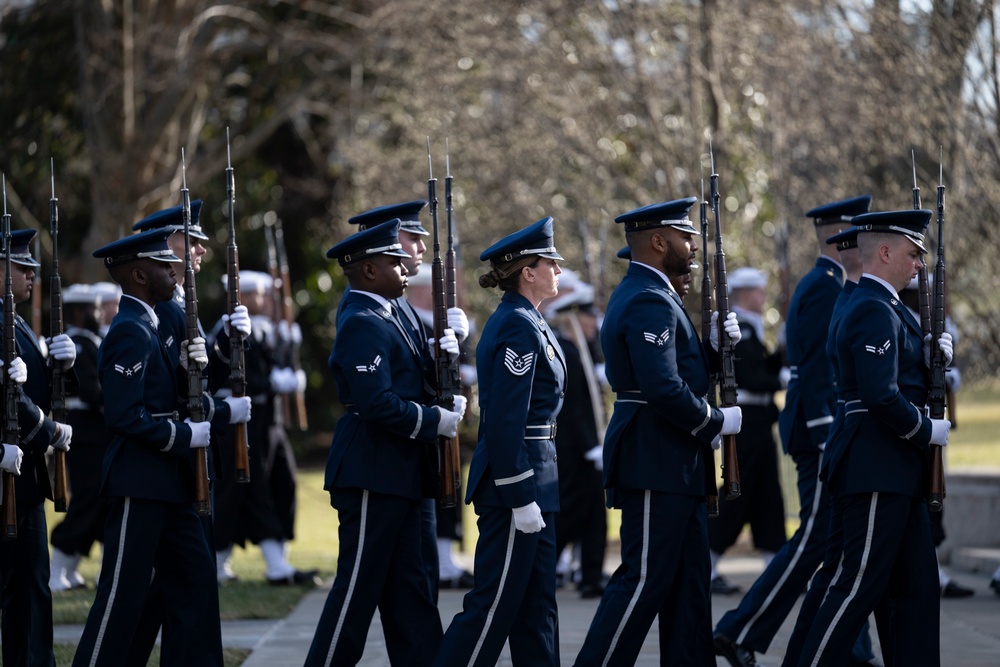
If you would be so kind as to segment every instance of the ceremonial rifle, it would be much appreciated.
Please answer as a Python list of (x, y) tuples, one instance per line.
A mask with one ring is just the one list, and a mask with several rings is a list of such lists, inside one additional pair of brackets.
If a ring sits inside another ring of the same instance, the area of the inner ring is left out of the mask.
[[(62, 300), (58, 253), (58, 200), (55, 195), (54, 174), (54, 159), (50, 163), (52, 173), (51, 177), (52, 195), (50, 199), (50, 226), (53, 261), (50, 283), (50, 340), (64, 333)], [(67, 415), (65, 370), (61, 361), (52, 358), (50, 376), (50, 407), (52, 419), (61, 424), (65, 424)], [(68, 488), (66, 464), (66, 452), (61, 449), (54, 449), (53, 456), (54, 463), (53, 498), (55, 512), (66, 512), (68, 505)]]
[[(934, 289), (931, 319), (931, 351), (930, 388), (928, 396), (929, 414), (932, 419), (944, 419), (946, 406), (946, 366), (944, 354), (939, 345), (939, 340), (945, 329), (945, 296), (946, 282), (945, 251), (943, 235), (945, 200), (945, 187), (943, 183), (943, 149), (942, 147), (939, 165), (939, 184), (937, 188), (937, 230), (938, 234), (937, 259), (934, 274)], [(946, 494), (943, 465), (943, 448), (939, 446), (931, 446), (929, 502), (929, 511), (938, 512), (943, 509), (943, 500)]]
[[(185, 296), (186, 340), (188, 344), (200, 335), (198, 324), (198, 308), (191, 248), (190, 232), (191, 216), (189, 191), (186, 184), (186, 166), (182, 147), (182, 212), (185, 255), (185, 277), (184, 288)], [(211, 512), (211, 504), (209, 491), (207, 457), (207, 448), (198, 448), (195, 454), (195, 501), (197, 513), (202, 516), (209, 516)], [(195, 361), (189, 357), (187, 367), (187, 402), (190, 420), (194, 422), (204, 422), (202, 379), (202, 372)]]
[[(731, 338), (725, 333), (724, 324), (729, 313), (727, 276), (721, 228), (719, 178), (714, 166), (714, 155), (710, 141), (710, 158), (711, 164), (710, 189), (715, 225), (715, 267), (716, 275), (715, 294), (718, 313), (718, 349), (720, 357), (720, 371), (719, 390), (721, 407), (730, 407), (737, 405), (737, 388), (735, 376), (734, 353), (734, 346)], [(735, 435), (731, 434), (723, 436), (723, 458), (722, 471), (727, 501), (740, 497), (741, 489)]]
[[(921, 262), (922, 265), (918, 273), (918, 286), (919, 290), (918, 303), (921, 327), (924, 337), (931, 332), (931, 310), (929, 280), (927, 268), (925, 262)], [(913, 177), (913, 188), (912, 193), (914, 210), (918, 210), (922, 208), (920, 195), (920, 190), (917, 184), (917, 180), (914, 151), (911, 148), (911, 161)]]
[[(11, 272), (11, 216), (7, 213), (6, 198), (5, 176), (2, 177), (4, 208), (2, 223), (3, 246), (5, 253), (5, 286), (3, 310), (3, 352), (4, 366), (1, 370), (4, 398), (4, 409), (2, 435), (2, 442), (9, 446), (18, 446), (20, 439), (17, 408), (18, 408), (18, 385), (9, 375), (10, 365), (17, 356), (15, 333), (15, 314)], [(4, 470), (2, 475), (3, 493), (2, 513), (3, 517), (3, 532), (2, 537), (4, 541), (16, 539), (18, 530), (16, 503), (15, 474)]]
[[(42, 296), (40, 272), (35, 272), (33, 280), (33, 287), (31, 297), (31, 327), (37, 339), (42, 336)], [(34, 257), (41, 259), (41, 255), (40, 236), (34, 237)]]
[[(428, 198), (433, 230), (432, 297), (433, 295), (435, 352), (437, 386), (436, 391), (438, 407), (454, 412), (454, 393), (460, 389), (457, 361), (453, 364), (449, 354), (440, 348), (440, 341), (448, 324), (447, 312), (450, 305), (455, 303), (455, 286), (452, 205), (450, 162), (446, 148), (446, 207), (449, 242), (449, 266), (443, 270), (440, 247), (436, 187), (428, 137), (427, 141), (429, 173), (428, 186)], [(439, 503), (441, 507), (450, 508), (457, 504), (460, 485), (459, 447), (457, 437), (438, 436), (438, 452), (441, 489)]]
[[(231, 157), (228, 126), (227, 128), (227, 166), (226, 171), (228, 210), (227, 286), (228, 296), (228, 309), (230, 316), (241, 303), (238, 250), (235, 232), (235, 183), (234, 170), (231, 164)], [(230, 327), (230, 369), (229, 382), (233, 397), (245, 397), (247, 384), (245, 369), (244, 336), (233, 327)], [(247, 426), (245, 422), (235, 425), (235, 482), (240, 483), (250, 483), (248, 452)]]
[[(284, 241), (282, 223), (280, 218), (275, 219), (274, 235), (276, 254), (281, 280), (281, 292), (282, 314), (288, 328), (289, 337), (288, 341), (290, 364), (298, 378), (301, 368), (299, 353), (299, 344), (291, 339), (292, 328), (295, 321), (287, 254)], [(294, 396), (294, 404), (297, 422), (300, 430), (304, 431), (308, 430), (308, 421), (305, 402), (304, 391), (296, 389)]]
[[(275, 326), (276, 332), (282, 316), (282, 303), (281, 288), (282, 282), (279, 267), (276, 244), (274, 238), (273, 223), (265, 216), (264, 227), (268, 261), (268, 270), (272, 280), (271, 301), (272, 299), (271, 319)], [(275, 419), (282, 419), (282, 425), (287, 426), (290, 421), (290, 408), (287, 395), (277, 394), (277, 400), (279, 404), (275, 412)], [(275, 336), (275, 359), (280, 364), (290, 363), (288, 349), (291, 341), (284, 341), (281, 336)]]
[[(704, 180), (702, 175), (702, 195), (700, 205), (700, 229), (702, 241), (703, 259), (703, 271), (701, 291), (701, 314), (702, 337), (705, 341), (710, 337), (712, 305), (712, 283), (710, 273), (709, 257), (707, 251), (708, 203), (705, 197)], [(718, 517), (720, 513), (718, 494), (718, 489), (715, 479), (715, 456), (714, 451), (710, 445), (704, 448), (705, 462), (706, 497), (708, 517), (713, 518)], [(709, 388), (706, 399), (711, 407), (717, 407), (717, 389), (718, 379), (715, 373), (709, 376)]]

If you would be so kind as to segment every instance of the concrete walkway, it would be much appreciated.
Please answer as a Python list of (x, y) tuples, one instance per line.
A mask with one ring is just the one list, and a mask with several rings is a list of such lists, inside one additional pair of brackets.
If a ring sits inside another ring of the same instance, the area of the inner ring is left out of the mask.
[[(988, 589), (989, 573), (972, 574), (956, 571), (952, 574), (956, 581), (975, 590), (977, 594), (971, 598), (942, 600), (941, 615), (942, 666), (947, 667), (986, 667), (1000, 665), (1000, 598)], [(244, 667), (296, 667), (303, 664), (330, 582), (325, 586), (308, 593), (288, 617), (278, 621), (223, 622), (223, 638), (226, 645), (253, 649)], [(583, 641), (597, 605), (598, 600), (581, 600), (572, 587), (559, 590), (560, 648), (563, 665), (571, 665)], [(760, 560), (754, 557), (724, 558), (719, 568), (729, 580), (746, 590), (760, 572)], [(368, 635), (365, 654), (360, 664), (364, 667), (388, 667), (381, 628), (377, 616)], [(794, 622), (794, 614), (786, 621), (767, 654), (758, 657), (760, 664), (771, 667), (780, 665), (786, 643)], [(442, 591), (439, 607), (445, 627), (461, 608), (463, 591)], [(657, 633), (655, 623), (644, 645), (637, 666), (648, 667), (659, 666)], [(740, 596), (713, 596), (713, 617), (717, 620), (724, 612), (738, 604)], [(57, 629), (57, 641), (74, 641), (73, 633), (79, 634), (79, 627), (64, 626)], [(510, 666), (509, 656), (505, 654), (498, 665)], [(727, 665), (720, 657), (719, 665)]]

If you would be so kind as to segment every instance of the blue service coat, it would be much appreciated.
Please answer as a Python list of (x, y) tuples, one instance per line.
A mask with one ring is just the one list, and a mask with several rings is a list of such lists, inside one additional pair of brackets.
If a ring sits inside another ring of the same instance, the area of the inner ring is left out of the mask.
[[(102, 480), (102, 493), (108, 496), (128, 496), (168, 502), (192, 502), (194, 482), (190, 443), (191, 428), (175, 417), (181, 398), (175, 365), (165, 344), (146, 310), (134, 299), (126, 297), (121, 300), (119, 310), (99, 351), (98, 370), (104, 394), (105, 423), (113, 437), (105, 456)], [(203, 394), (202, 404), (206, 419), (212, 421), (213, 430), (225, 427), (229, 420), (229, 408), (224, 404), (216, 411), (214, 400)]]
[(606, 434), (604, 446), (604, 484), (608, 491), (608, 506), (614, 506), (614, 488), (642, 489), (695, 496), (706, 495), (704, 449), (721, 431), (723, 420), (721, 411), (710, 406), (705, 398), (709, 388), (709, 356), (685, 310), (678, 295), (651, 269), (632, 262), (626, 275), (611, 296), (601, 335), (608, 379), (618, 398)]
[(427, 389), (427, 379), (433, 370), (430, 358), (416, 348), (413, 337), (389, 311), (369, 296), (352, 291), (344, 297), (339, 315), (337, 336), (328, 364), (337, 387), (339, 399), (349, 408), (337, 423), (327, 463), (324, 489), (353, 488), (416, 499), (429, 495), (428, 478), (437, 469), (434, 448), (440, 416), (438, 410), (429, 405), (434, 398)]
[(786, 351), (791, 373), (786, 395), (784, 408), (779, 415), (779, 429), (784, 451), (793, 456), (818, 454), (820, 445), (825, 445), (836, 407), (836, 391), (833, 380), (833, 368), (825, 349), (834, 305), (842, 291), (844, 279), (843, 267), (828, 257), (820, 257), (811, 271), (804, 276), (797, 286), (789, 306), (786, 322)]
[(833, 444), (828, 473), (833, 491), (837, 494), (887, 492), (920, 498), (924, 493), (923, 482), (931, 434), (931, 421), (918, 406), (925, 406), (930, 374), (923, 361), (923, 345), (921, 327), (901, 302), (883, 284), (863, 276), (848, 305), (836, 334), (839, 375), (846, 401), (844, 423)]
[[(55, 434), (56, 423), (48, 417), (50, 406), (49, 370), (36, 337), (22, 317), (15, 315), (15, 343), (18, 355), (24, 362), (29, 374), (26, 382), (18, 388), (17, 418), (20, 438), (19, 444), (24, 454), (21, 467), (21, 474), (15, 478), (16, 495), (19, 506), (37, 505), (52, 496), (44, 455)], [(0, 373), (6, 374), (6, 369), (0, 369)], [(0, 327), (3, 318), (0, 313)]]
[(479, 438), (470, 467), (466, 502), (485, 507), (518, 508), (536, 501), (542, 512), (559, 511), (558, 476), (553, 428), (564, 398), (566, 369), (563, 352), (554, 334), (536, 308), (523, 296), (515, 292), (505, 292), (496, 310), (487, 321), (476, 351), (480, 412)]

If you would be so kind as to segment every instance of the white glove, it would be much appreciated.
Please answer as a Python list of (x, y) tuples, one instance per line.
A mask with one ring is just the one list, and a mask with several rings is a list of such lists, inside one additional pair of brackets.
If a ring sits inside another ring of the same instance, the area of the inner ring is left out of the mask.
[(184, 369), (188, 369), (188, 360), (192, 359), (199, 369), (203, 369), (207, 366), (209, 362), (207, 354), (205, 338), (197, 337), (190, 341), (182, 341), (180, 349), (180, 364)]
[(63, 363), (63, 368), (68, 369), (72, 367), (75, 361), (76, 355), (76, 344), (69, 336), (64, 333), (46, 340), (50, 356)]
[(288, 321), (282, 320), (278, 323), (278, 330), (280, 338), (284, 341), (299, 345), (302, 341), (302, 336), (301, 329), (298, 324), (293, 322), (289, 327)]
[(948, 443), (951, 424), (949, 420), (931, 418), (932, 430), (930, 441), (932, 445), (946, 446)]
[(742, 422), (742, 412), (740, 406), (734, 406), (730, 407), (724, 407), (720, 408), (724, 419), (720, 435), (734, 435), (740, 433)]
[(247, 423), (250, 419), (252, 403), (250, 397), (245, 396), (241, 397), (226, 396), (223, 400), (230, 408), (231, 412), (229, 424)]
[(269, 377), (270, 385), (273, 392), (280, 394), (287, 394), (296, 391), (297, 387), (297, 380), (294, 371), (289, 368), (276, 368), (271, 369)]
[(791, 371), (789, 367), (784, 366), (779, 370), (778, 377), (780, 384), (783, 389), (787, 389), (789, 382), (791, 378)]
[(56, 422), (57, 426), (54, 442), (50, 443), (52, 447), (67, 452), (69, 451), (73, 433), (73, 428), (69, 424)]
[(460, 420), (462, 416), (463, 418), (467, 408), (468, 400), (464, 395), (460, 394), (453, 394), (454, 406), (454, 411), (460, 415)]
[[(741, 335), (738, 320), (735, 312), (730, 312), (724, 322), (723, 328), (731, 340), (734, 346), (741, 340)], [(710, 343), (717, 352), (719, 348), (718, 311), (714, 311), (711, 316), (710, 339)]]
[[(445, 328), (444, 333), (440, 340), (440, 348), (456, 358), (460, 353), (458, 338), (453, 330)], [(428, 344), (435, 359), (437, 358), (437, 349), (435, 338), (429, 338)]]
[(205, 448), (209, 446), (210, 442), (211, 422), (194, 422), (189, 418), (183, 421), (191, 428), (191, 439), (190, 448)]
[(949, 368), (945, 378), (947, 388), (953, 392), (958, 391), (961, 386), (961, 374), (958, 368)]
[(15, 475), (20, 475), (20, 469), (24, 452), (17, 446), (12, 444), (3, 443), (3, 454), (0, 460), (0, 468)]
[(512, 509), (515, 529), (527, 534), (538, 532), (546, 526), (539, 507), (535, 501), (525, 506)]
[(222, 319), (225, 332), (227, 336), (232, 336), (231, 329), (234, 328), (242, 337), (246, 338), (251, 335), (251, 319), (246, 306), (240, 305), (235, 308), (232, 314), (223, 314)]
[(295, 387), (294, 391), (300, 392), (304, 392), (307, 386), (307, 378), (306, 374), (304, 370), (298, 369), (300, 370), (294, 371), (295, 383)]
[[(15, 357), (10, 366), (8, 373), (9, 377), (19, 385), (23, 385), (27, 378), (27, 369), (23, 360), (19, 357)], [(3, 359), (0, 359), (0, 368), (4, 365)]]
[(301, 344), (303, 339), (302, 334), (301, 328), (297, 323), (293, 322), (290, 327), (290, 337), (293, 344), (297, 345)]
[(464, 341), (467, 337), (469, 332), (469, 326), (468, 319), (463, 310), (457, 307), (447, 309), (447, 318), (448, 326), (454, 333), (460, 342)]
[(603, 445), (597, 445), (584, 453), (584, 458), (592, 462), (598, 471), (603, 471)]
[(457, 432), (457, 427), (462, 417), (460, 413), (447, 410), (439, 406), (435, 406), (440, 415), (440, 420), (437, 429), (437, 434), (444, 437), (449, 438), (454, 437)]
[[(938, 345), (944, 356), (944, 363), (945, 367), (949, 366), (953, 358), (953, 342), (951, 334), (943, 331), (938, 341)], [(931, 350), (932, 334), (928, 333), (923, 340), (924, 363), (929, 369), (931, 365)]]

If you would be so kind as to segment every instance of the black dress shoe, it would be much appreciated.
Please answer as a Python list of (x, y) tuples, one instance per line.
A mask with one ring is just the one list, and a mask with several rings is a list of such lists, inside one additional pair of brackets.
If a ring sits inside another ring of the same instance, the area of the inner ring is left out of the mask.
[(989, 584), (989, 588), (993, 590), (996, 595), (1000, 596), (1000, 578), (992, 578)]
[(294, 572), (285, 577), (277, 578), (268, 578), (269, 585), (274, 586), (314, 586), (322, 584), (320, 579), (317, 570), (309, 570), (305, 571), (295, 570)]
[(734, 667), (756, 667), (757, 663), (753, 651), (731, 640), (720, 633), (715, 633), (713, 639), (716, 655), (722, 656)]
[(474, 587), (475, 580), (473, 575), (469, 572), (464, 570), (456, 577), (439, 580), (439, 589), (444, 590), (451, 590), (470, 589)]
[(949, 581), (945, 586), (941, 588), (941, 594), (943, 598), (964, 598), (974, 595), (974, 590), (960, 586), (953, 581)]
[(712, 594), (727, 595), (732, 595), (740, 592), (741, 591), (740, 587), (731, 584), (721, 576), (717, 576), (710, 581), (710, 591)]
[(581, 599), (593, 599), (602, 597), (605, 588), (599, 584), (581, 584), (578, 589)]

